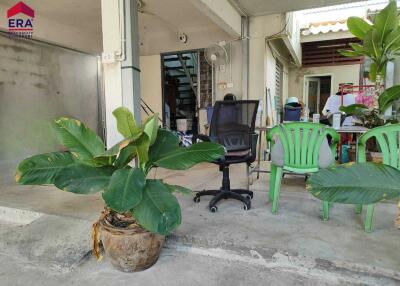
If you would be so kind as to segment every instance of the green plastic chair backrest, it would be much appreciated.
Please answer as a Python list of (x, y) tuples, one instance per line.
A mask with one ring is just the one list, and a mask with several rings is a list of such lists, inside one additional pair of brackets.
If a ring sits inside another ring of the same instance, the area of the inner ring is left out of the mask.
[(290, 169), (294, 171), (299, 170), (318, 171), (319, 167), (319, 153), (320, 147), (325, 137), (328, 135), (332, 136), (331, 151), (335, 157), (336, 151), (336, 146), (339, 141), (339, 134), (334, 129), (322, 124), (303, 122), (292, 122), (278, 125), (271, 129), (271, 131), (267, 133), (267, 139), (271, 144), (272, 149), (274, 142), (274, 137), (278, 138), (282, 144), (284, 153), (284, 166), (286, 169)]
[(359, 150), (358, 158), (358, 162), (366, 162), (366, 143), (370, 138), (375, 137), (381, 150), (383, 158), (383, 163), (391, 166), (395, 168), (400, 169), (400, 124), (392, 124), (394, 125), (389, 125), (378, 127), (368, 131), (360, 137), (358, 145), (359, 145), (358, 152)]

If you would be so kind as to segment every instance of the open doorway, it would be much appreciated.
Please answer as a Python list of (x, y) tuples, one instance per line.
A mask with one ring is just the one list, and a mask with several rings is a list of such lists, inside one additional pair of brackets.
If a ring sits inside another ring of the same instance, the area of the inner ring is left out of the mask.
[(191, 134), (198, 134), (198, 125), (197, 104), (199, 64), (199, 51), (187, 51), (185, 52), (178, 52), (163, 54), (161, 58), (163, 82), (163, 119), (164, 125), (171, 130), (180, 131)]
[(314, 75), (312, 76), (305, 76), (305, 103), (309, 110), (309, 114), (310, 118), (313, 114), (321, 114), (324, 107), (332, 91), (332, 75)]

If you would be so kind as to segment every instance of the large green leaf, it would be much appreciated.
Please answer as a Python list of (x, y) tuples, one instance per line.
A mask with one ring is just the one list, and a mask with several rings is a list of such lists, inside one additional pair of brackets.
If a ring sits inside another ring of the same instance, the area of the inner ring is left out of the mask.
[(307, 182), (307, 189), (317, 198), (324, 201), (352, 204), (370, 204), (378, 202), (384, 199), (391, 199), (400, 196), (400, 171), (390, 166), (381, 164), (371, 163), (360, 163), (356, 164), (352, 163), (333, 167), (326, 169), (322, 169), (317, 173), (312, 174)]
[(185, 187), (177, 185), (172, 185), (165, 183), (163, 183), (171, 193), (173, 193), (178, 192), (186, 195), (194, 193), (189, 189)]
[(367, 110), (368, 110), (368, 107), (362, 104), (352, 104), (347, 106), (342, 106), (338, 109), (341, 111), (345, 113), (349, 116), (358, 115), (362, 113)]
[(136, 146), (128, 145), (120, 151), (120, 152), (117, 159), (115, 160), (114, 165), (118, 168), (123, 168), (133, 160), (137, 154), (137, 148)]
[(387, 37), (385, 41), (386, 45), (385, 45), (386, 47), (385, 52), (396, 52), (400, 50), (400, 27), (391, 32)]
[(380, 64), (381, 60), (382, 45), (380, 41), (380, 36), (378, 32), (375, 28), (371, 28), (366, 34), (364, 40), (364, 47), (366, 50), (368, 54), (368, 56), (378, 62), (377, 64)]
[(149, 160), (150, 162), (155, 161), (173, 150), (177, 149), (179, 146), (179, 140), (178, 136), (171, 132), (165, 129), (160, 128), (158, 131), (156, 140), (154, 144), (150, 147), (149, 152)]
[(120, 133), (126, 138), (135, 136), (139, 133), (141, 133), (141, 130), (137, 125), (133, 115), (129, 109), (124, 107), (119, 107), (113, 111), (113, 114), (117, 121), (117, 128)]
[(389, 33), (395, 29), (397, 29), (398, 24), (397, 19), (397, 6), (395, 1), (392, 1), (382, 10), (375, 16), (374, 25), (379, 33), (380, 37), (379, 39), (382, 44)]
[(158, 125), (158, 115), (157, 113), (147, 118), (143, 125), (144, 127), (144, 133), (146, 133), (149, 138), (150, 142), (150, 146), (154, 144), (155, 141), (157, 136), (157, 132), (159, 128)]
[(133, 143), (132, 143), (136, 148), (140, 166), (143, 167), (145, 166), (149, 159), (149, 154), (150, 140), (146, 133), (143, 133), (141, 137), (136, 141)]
[(167, 235), (177, 228), (181, 222), (181, 210), (177, 199), (169, 192), (167, 187), (159, 180), (147, 180), (143, 194), (143, 197), (140, 203), (132, 211), (135, 219), (139, 222), (139, 224), (147, 230), (154, 233), (158, 233), (162, 235)]
[(354, 50), (340, 49), (337, 51), (342, 55), (348, 57), (358, 57), (363, 56), (367, 53), (365, 52), (359, 52)]
[(145, 175), (141, 169), (137, 168), (132, 168), (130, 169), (123, 169), (115, 171), (112, 176), (107, 190), (102, 194), (103, 198), (107, 205), (107, 206), (116, 211), (121, 213), (132, 209), (138, 205), (142, 199), (143, 189), (145, 185)]
[(78, 158), (84, 160), (88, 159), (89, 160), (104, 153), (105, 147), (102, 141), (99, 137), (95, 132), (88, 128), (82, 123), (78, 120), (65, 118), (61, 118), (55, 121), (55, 128), (57, 136), (60, 142), (65, 146)]
[(179, 170), (184, 170), (189, 168), (199, 163), (204, 162), (211, 162), (218, 159), (225, 154), (225, 148), (221, 145), (216, 143), (206, 142), (202, 142), (193, 145), (187, 148), (181, 147), (164, 154), (151, 163), (156, 166), (161, 167), (168, 169)]
[(373, 82), (375, 82), (377, 77), (377, 66), (375, 62), (371, 62), (370, 67), (369, 75), (369, 79)]
[(363, 40), (365, 36), (369, 29), (371, 29), (372, 26), (367, 22), (363, 19), (359, 17), (349, 17), (347, 21), (347, 25), (349, 29), (350, 32), (358, 38), (362, 40)]
[(70, 166), (76, 164), (76, 161), (72, 155), (68, 152), (54, 152), (52, 153), (47, 153), (33, 156), (26, 159), (21, 162), (18, 166), (16, 172), (16, 180), (19, 184), (32, 185), (53, 184), (55, 178), (59, 172), (65, 168)]
[(378, 100), (379, 106), (380, 111), (383, 112), (395, 101), (400, 99), (400, 85), (395, 85), (397, 86), (393, 86), (387, 89), (380, 95)]
[(365, 50), (363, 46), (357, 43), (349, 43), (350, 46), (354, 51), (365, 54)]
[(109, 167), (95, 167), (83, 164), (78, 164), (67, 167), (57, 174), (54, 181), (54, 185), (60, 189), (70, 192), (80, 194), (90, 194), (105, 190), (109, 183), (112, 174), (115, 168)]

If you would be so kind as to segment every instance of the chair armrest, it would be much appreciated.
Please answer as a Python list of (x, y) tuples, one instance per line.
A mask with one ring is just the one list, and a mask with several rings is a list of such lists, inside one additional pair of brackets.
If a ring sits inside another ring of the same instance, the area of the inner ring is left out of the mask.
[(338, 144), (340, 140), (340, 136), (337, 132), (337, 131), (332, 128), (327, 128), (326, 130), (326, 134), (331, 136), (332, 140), (330, 145), (331, 151), (334, 157), (335, 155), (336, 157), (336, 153), (337, 145)]
[(256, 158), (257, 150), (258, 135), (259, 136), (257, 133), (253, 133), (251, 136), (251, 162), (254, 162)]

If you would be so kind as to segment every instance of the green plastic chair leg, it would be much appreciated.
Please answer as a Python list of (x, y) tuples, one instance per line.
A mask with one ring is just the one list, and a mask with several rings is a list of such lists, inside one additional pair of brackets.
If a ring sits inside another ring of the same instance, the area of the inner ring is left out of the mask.
[(323, 201), (323, 206), (322, 219), (325, 221), (329, 220), (329, 214), (330, 204), (331, 206), (330, 202), (326, 201)]
[(364, 225), (364, 229), (366, 233), (372, 232), (373, 226), (373, 216), (375, 204), (369, 204), (368, 206), (367, 204), (366, 216)]
[(282, 167), (277, 167), (275, 179), (274, 184), (273, 194), (272, 213), (275, 214), (276, 214), (278, 209), (279, 198), (280, 188), (282, 177), (283, 171)]
[(271, 202), (273, 201), (274, 190), (276, 178), (276, 174), (277, 168), (275, 165), (271, 164), (271, 170), (269, 186), (269, 190), (268, 195), (270, 203)]
[(359, 204), (355, 205), (355, 206), (354, 210), (356, 214), (361, 214), (362, 212), (362, 204)]

